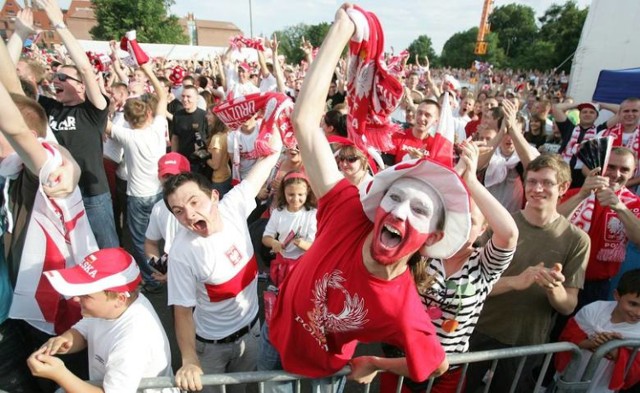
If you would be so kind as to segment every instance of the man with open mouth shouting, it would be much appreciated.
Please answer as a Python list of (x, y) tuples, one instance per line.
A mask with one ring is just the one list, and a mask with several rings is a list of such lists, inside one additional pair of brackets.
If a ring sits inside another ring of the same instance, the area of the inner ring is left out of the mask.
[[(366, 59), (370, 52), (352, 46), (366, 46), (368, 41), (380, 37), (381, 31), (368, 31), (380, 27), (374, 15), (356, 7), (345, 5), (338, 10), (333, 24), (308, 73), (297, 101), (292, 120), (301, 155), (313, 190), (319, 199), (318, 234), (314, 243), (289, 274), (281, 286), (268, 329), (263, 328), (258, 370), (278, 369), (315, 378), (329, 377), (350, 362), (352, 370), (350, 378), (362, 383), (370, 382), (379, 370), (389, 370), (421, 381), (444, 372), (448, 367), (444, 352), (437, 339), (433, 325), (424, 311), (408, 266), (423, 256), (449, 257), (464, 244), (469, 234), (470, 225), (468, 193), (459, 177), (451, 169), (426, 159), (407, 161), (376, 174), (373, 179), (357, 188), (349, 183), (340, 172), (324, 135), (317, 132), (331, 78), (344, 45), (351, 39), (351, 67), (372, 67), (368, 71), (359, 72), (355, 82), (358, 92), (349, 97), (364, 97), (379, 104), (395, 92), (403, 94), (400, 84), (372, 59)], [(352, 358), (357, 342), (390, 342), (406, 351), (405, 358), (391, 359), (370, 356)], [(348, 122), (367, 121), (350, 114)], [(323, 380), (313, 382), (326, 388)], [(375, 50), (376, 44), (369, 41), (370, 49)], [(389, 104), (387, 115), (395, 109)]]

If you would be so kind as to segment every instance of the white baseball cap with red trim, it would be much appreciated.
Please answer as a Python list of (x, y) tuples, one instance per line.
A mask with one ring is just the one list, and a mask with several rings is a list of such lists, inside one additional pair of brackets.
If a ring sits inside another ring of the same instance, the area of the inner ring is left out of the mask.
[(87, 256), (76, 266), (69, 268), (57, 270), (45, 271), (44, 274), (57, 292), (68, 297), (85, 295), (106, 290), (117, 292), (131, 292), (135, 290), (141, 281), (140, 271), (134, 258), (122, 248), (110, 248), (97, 251)]
[(395, 181), (401, 178), (412, 178), (423, 182), (434, 190), (438, 194), (445, 209), (444, 235), (441, 240), (430, 246), (425, 246), (419, 251), (423, 256), (444, 259), (451, 257), (467, 242), (471, 227), (469, 194), (462, 180), (453, 169), (426, 158), (401, 162), (378, 173), (371, 180), (360, 187), (360, 198), (365, 213), (370, 220), (374, 221), (376, 212), (386, 192)]

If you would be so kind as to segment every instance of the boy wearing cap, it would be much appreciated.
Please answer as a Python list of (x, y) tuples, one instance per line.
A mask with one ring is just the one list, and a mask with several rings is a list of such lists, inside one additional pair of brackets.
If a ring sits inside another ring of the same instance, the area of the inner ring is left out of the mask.
[[(595, 122), (598, 117), (600, 108), (597, 104), (589, 102), (585, 102), (577, 104), (570, 102), (568, 103), (560, 103), (552, 105), (552, 114), (558, 128), (562, 135), (562, 144), (558, 153), (562, 155), (563, 159), (569, 164), (572, 171), (572, 180), (571, 187), (581, 187), (585, 179), (585, 174), (582, 173), (583, 164), (575, 155), (580, 144), (582, 142), (595, 138), (598, 132), (606, 128), (606, 122), (596, 127)], [(566, 114), (567, 111), (576, 107), (579, 111), (579, 124), (573, 124)]]
[[(168, 209), (163, 200), (159, 200), (153, 207), (145, 234), (144, 250), (147, 260), (153, 258), (160, 259), (163, 254), (168, 254), (172, 244), (175, 235), (179, 227), (179, 223), (175, 217)], [(183, 156), (178, 153), (171, 152), (165, 155), (158, 160), (158, 177), (163, 185), (169, 177), (190, 171), (190, 165), (188, 160)], [(166, 275), (153, 272), (153, 277), (160, 281), (166, 281)], [(160, 248), (160, 241), (164, 240), (163, 253)]]
[[(450, 169), (428, 160), (407, 161), (380, 172), (358, 190), (345, 179), (338, 169), (326, 138), (316, 131), (323, 112), (324, 102), (334, 69), (347, 42), (362, 36), (355, 32), (356, 19), (362, 29), (362, 18), (373, 18), (371, 14), (345, 5), (339, 9), (325, 40), (305, 79), (292, 119), (296, 136), (313, 191), (319, 198), (317, 240), (281, 285), (268, 332), (263, 328), (260, 369), (283, 368), (287, 371), (315, 378), (330, 376), (351, 362), (350, 378), (363, 383), (370, 382), (380, 370), (390, 371), (421, 381), (446, 371), (448, 364), (431, 322), (424, 310), (408, 267), (422, 256), (448, 257), (457, 251), (467, 239), (470, 227), (468, 194), (459, 177)], [(382, 342), (392, 343), (406, 351), (406, 357), (393, 359), (370, 356), (352, 358), (358, 342)]]
[[(158, 317), (149, 301), (136, 289), (141, 280), (139, 268), (130, 254), (119, 248), (99, 250), (89, 255), (79, 264), (71, 268), (48, 271), (43, 273), (55, 290), (67, 297), (71, 297), (80, 304), (84, 318), (60, 336), (52, 338), (30, 356), (27, 363), (33, 375), (53, 380), (67, 392), (136, 392), (142, 378), (163, 376), (172, 377), (169, 343)], [(93, 386), (71, 373), (55, 355), (76, 352), (88, 347), (90, 380), (103, 380), (101, 387)], [(144, 392), (158, 391), (149, 389)]]

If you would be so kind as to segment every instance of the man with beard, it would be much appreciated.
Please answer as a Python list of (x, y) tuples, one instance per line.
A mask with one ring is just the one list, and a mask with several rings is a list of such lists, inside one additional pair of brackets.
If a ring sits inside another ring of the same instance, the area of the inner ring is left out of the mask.
[[(379, 173), (359, 191), (342, 176), (335, 162), (329, 145), (322, 134), (317, 132), (332, 74), (344, 46), (351, 38), (364, 11), (345, 5), (340, 8), (322, 46), (307, 75), (292, 117), (295, 134), (313, 191), (319, 197), (318, 222), (318, 238), (281, 285), (268, 330), (263, 328), (258, 370), (278, 369), (315, 378), (329, 377), (350, 362), (352, 369), (350, 378), (362, 383), (370, 382), (380, 370), (390, 371), (421, 381), (446, 371), (448, 364), (431, 322), (424, 311), (408, 266), (423, 256), (449, 256), (457, 251), (467, 239), (470, 227), (468, 195), (460, 179), (451, 169), (425, 159), (404, 162)], [(358, 342), (387, 342), (404, 349), (406, 357), (392, 359), (373, 356), (352, 358)], [(436, 110), (437, 106), (429, 103), (421, 106)], [(315, 384), (326, 385), (323, 380)]]
[(586, 272), (584, 287), (579, 296), (579, 307), (600, 300), (607, 300), (609, 296), (611, 279), (616, 276), (625, 258), (625, 252), (629, 240), (636, 245), (640, 245), (640, 198), (626, 188), (626, 184), (635, 172), (636, 158), (630, 149), (622, 147), (614, 147), (604, 174), (600, 175), (600, 168), (595, 168), (590, 172), (581, 188), (572, 189), (567, 192), (565, 201), (559, 206), (558, 211), (571, 219), (570, 221), (585, 231), (591, 239), (591, 251)]

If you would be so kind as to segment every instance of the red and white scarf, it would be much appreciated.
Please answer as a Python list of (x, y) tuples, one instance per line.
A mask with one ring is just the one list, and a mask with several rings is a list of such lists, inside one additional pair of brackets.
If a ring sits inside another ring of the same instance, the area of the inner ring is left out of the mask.
[[(581, 132), (581, 126), (576, 126), (572, 132), (571, 136), (565, 148), (561, 153), (562, 156), (565, 162), (570, 163), (571, 159), (577, 152), (580, 145), (578, 142), (579, 136)], [(597, 134), (596, 126), (593, 126), (586, 130), (582, 141), (586, 141), (595, 138)], [(576, 170), (583, 166), (576, 163)]]
[(389, 118), (390, 114), (397, 108), (403, 95), (403, 88), (401, 84), (388, 70), (383, 58), (384, 50), (384, 37), (382, 28), (375, 14), (365, 11), (357, 5), (346, 11), (356, 26), (356, 30), (349, 44), (349, 68), (347, 78), (347, 99), (349, 110), (347, 118), (347, 125), (350, 138), (361, 148), (365, 148), (370, 145), (383, 152), (390, 150), (394, 147), (391, 139), (392, 134), (400, 131), (399, 126), (392, 124)]
[[(588, 233), (592, 222), (596, 199), (596, 195), (593, 192), (577, 206), (570, 218), (570, 222), (582, 229), (583, 231)], [(634, 200), (638, 197), (625, 187), (623, 187), (615, 193), (621, 202), (626, 205)]]
[(623, 143), (623, 136), (624, 130), (622, 125), (623, 124), (619, 123), (614, 126), (603, 131), (600, 136), (606, 137), (611, 136), (614, 138), (613, 143), (613, 147), (621, 146), (626, 147), (630, 149), (635, 152), (637, 157), (640, 157), (640, 126), (636, 127), (627, 143)]
[(10, 313), (11, 318), (24, 320), (43, 331), (51, 335), (63, 333), (81, 318), (79, 305), (70, 299), (66, 299), (57, 293), (42, 273), (49, 270), (60, 269), (75, 266), (76, 261), (82, 261), (85, 256), (99, 250), (87, 218), (79, 189), (76, 187), (72, 193), (65, 198), (48, 198), (41, 187), (46, 183), (50, 173), (61, 165), (62, 159), (59, 151), (44, 141), (43, 144), (50, 157), (39, 173), (40, 184), (34, 201), (32, 213), (29, 221)]

